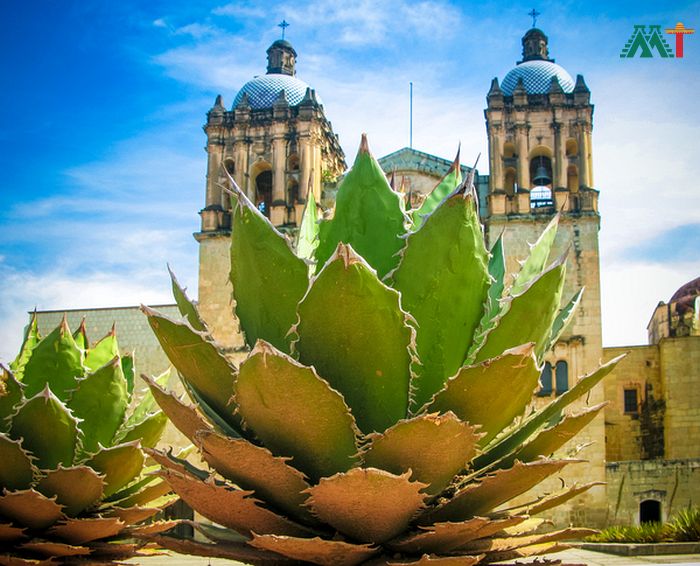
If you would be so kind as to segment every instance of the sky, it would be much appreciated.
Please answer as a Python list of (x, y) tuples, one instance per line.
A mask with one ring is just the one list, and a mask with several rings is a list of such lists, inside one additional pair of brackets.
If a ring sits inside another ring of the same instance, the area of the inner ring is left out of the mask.
[[(0, 362), (15, 357), (29, 310), (98, 307), (171, 302), (166, 262), (196, 297), (198, 211), (203, 207), (206, 165), (204, 119), (218, 93), (229, 108), (240, 86), (266, 69), (265, 49), (281, 35), (277, 22), (290, 22), (285, 35), (298, 52), (297, 75), (317, 90), (349, 161), (354, 158), (362, 131), (366, 131), (376, 157), (408, 145), (408, 87), (414, 84), (414, 148), (451, 159), (460, 141), (465, 163), (487, 151), (483, 109), (492, 77), (503, 78), (521, 56), (520, 38), (531, 25), (532, 2), (460, 2), (444, 0), (213, 1), (153, 0), (29, 1), (5, 3), (1, 35), (0, 166)], [(549, 35), (550, 55), (572, 75), (583, 74), (595, 105), (593, 139), (594, 185), (600, 192), (601, 227), (600, 246), (604, 345), (646, 344), (646, 326), (657, 303), (700, 274), (700, 187), (697, 182), (700, 128), (700, 2), (537, 2), (538, 26)], [(619, 55), (635, 24), (674, 26), (679, 21), (699, 32), (686, 37), (684, 58), (621, 59)], [(480, 160), (480, 173), (487, 173), (487, 159)]]

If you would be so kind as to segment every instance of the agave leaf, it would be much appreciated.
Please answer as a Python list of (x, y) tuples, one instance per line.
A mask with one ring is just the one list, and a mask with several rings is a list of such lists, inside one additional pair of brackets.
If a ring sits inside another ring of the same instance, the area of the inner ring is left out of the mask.
[(310, 495), (307, 505), (316, 516), (339, 531), (360, 542), (382, 543), (394, 537), (405, 530), (411, 520), (424, 504), (425, 495), (420, 493), (427, 485), (420, 482), (409, 482), (409, 473), (398, 476), (385, 471), (372, 468), (367, 469), (353, 468), (347, 472), (320, 479), (319, 483), (308, 490)]
[(341, 395), (317, 375), (313, 368), (305, 367), (261, 340), (242, 365), (235, 386), (235, 402), (246, 425), (275, 455), (292, 457), (294, 466), (315, 479), (348, 469), (355, 462), (357, 430), (352, 416)]
[(79, 381), (67, 404), (75, 417), (81, 420), (79, 426), (83, 434), (82, 450), (86, 453), (96, 452), (99, 445), (108, 446), (112, 444), (116, 432), (124, 421), (129, 401), (126, 381), (123, 374), (119, 357), (115, 357), (104, 365)]
[(484, 436), (480, 441), (480, 445), (486, 445), (518, 416), (522, 414), (528, 405), (537, 386), (540, 373), (534, 355), (534, 344), (526, 344), (506, 351), (500, 356), (477, 365), (463, 368), (447, 382), (443, 390), (436, 394), (428, 405), (427, 410), (443, 412), (452, 411), (461, 419), (475, 425), (481, 425), (479, 432), (483, 432)]
[(127, 389), (130, 399), (133, 392), (134, 386), (135, 371), (134, 364), (134, 359), (135, 355), (132, 351), (132, 353), (123, 354), (121, 357), (122, 372), (123, 372), (125, 379), (127, 383)]
[(181, 524), (182, 520), (171, 520), (153, 521), (147, 524), (139, 525), (125, 529), (124, 534), (130, 537), (139, 538), (145, 538), (168, 531)]
[(481, 517), (474, 517), (465, 521), (436, 523), (428, 527), (424, 527), (425, 530), (391, 541), (388, 545), (392, 550), (403, 553), (448, 552), (461, 546), (472, 540), (486, 536), (505, 527), (517, 524), (525, 520), (525, 517), (511, 517), (504, 519), (492, 519)]
[(483, 555), (475, 556), (460, 555), (454, 556), (438, 556), (425, 554), (418, 560), (409, 559), (396, 561), (396, 560), (386, 561), (386, 566), (460, 566), (471, 566), (479, 563), (483, 559)]
[(498, 551), (487, 553), (486, 557), (481, 561), (484, 563), (494, 563), (532, 556), (555, 553), (570, 548), (570, 546), (556, 542), (545, 543), (522, 547), (517, 549), (506, 551)]
[(491, 318), (495, 316), (499, 310), (500, 299), (502, 298), (505, 285), (506, 268), (503, 238), (503, 232), (502, 232), (491, 249), (490, 254), (488, 268), (489, 274), (493, 279), (488, 292), (489, 305), (488, 314)]
[(207, 335), (193, 330), (187, 323), (175, 321), (146, 307), (141, 308), (147, 316), (151, 326), (166, 354), (187, 384), (199, 394), (209, 406), (234, 429), (238, 429), (238, 421), (234, 418), (229, 403), (236, 374), (236, 369), (225, 357)]
[(0, 434), (0, 462), (2, 462), (2, 466), (0, 466), (0, 487), (9, 490), (18, 490), (27, 488), (31, 485), (34, 475), (39, 472), (33, 465), (29, 454), (23, 449), (20, 441), (11, 439), (3, 434)]
[(148, 539), (160, 547), (182, 554), (193, 554), (201, 556), (231, 560), (258, 566), (273, 566), (279, 564), (290, 564), (289, 560), (279, 555), (255, 549), (243, 542), (219, 542), (215, 544), (211, 544), (190, 539), (175, 538), (171, 536), (154, 535)]
[(34, 347), (24, 369), (22, 380), (26, 387), (24, 393), (28, 399), (42, 391), (48, 383), (54, 395), (64, 401), (76, 385), (77, 379), (83, 375), (83, 352), (74, 341), (64, 316), (62, 323)]
[(307, 201), (303, 212), (302, 219), (296, 243), (296, 255), (301, 258), (310, 262), (313, 261), (319, 242), (319, 235), (320, 227), (317, 207), (313, 194), (309, 190)]
[(77, 546), (58, 542), (48, 541), (35, 540), (22, 544), (19, 548), (34, 555), (45, 556), (54, 559), (60, 557), (78, 556), (91, 554), (89, 547)]
[(100, 340), (90, 349), (86, 353), (84, 364), (91, 372), (94, 372), (108, 363), (120, 355), (116, 333), (116, 328), (114, 324), (109, 333)]
[(597, 532), (595, 530), (583, 528), (568, 528), (543, 534), (539, 534), (501, 538), (484, 539), (470, 542), (459, 550), (470, 552), (498, 552), (512, 550), (523, 547), (563, 540), (569, 540), (573, 539), (580, 540)]
[(0, 543), (12, 543), (20, 540), (26, 537), (25, 533), (27, 529), (14, 526), (10, 523), (0, 523)]
[(416, 347), (422, 365), (417, 368), (417, 377), (412, 386), (417, 406), (421, 406), (442, 387), (446, 379), (454, 374), (463, 364), (476, 327), (481, 317), (489, 283), (487, 252), (483, 242), (483, 234), (470, 187), (464, 187), (453, 194), (427, 218), (421, 229), (409, 235), (399, 267), (392, 275), (394, 288), (401, 293), (401, 305), (417, 320)]
[(254, 491), (257, 496), (269, 502), (291, 516), (306, 522), (314, 522), (313, 518), (303, 504), (308, 496), (302, 492), (309, 487), (303, 474), (287, 464), (287, 459), (273, 456), (271, 452), (265, 448), (256, 446), (245, 440), (227, 438), (213, 431), (201, 430), (196, 434), (202, 457), (215, 471), (243, 489)]
[(360, 147), (352, 168), (341, 182), (337, 194), (334, 218), (320, 224), (320, 241), (316, 251), (317, 273), (332, 256), (340, 243), (349, 244), (376, 270), (379, 278), (383, 278), (386, 274), (395, 268), (398, 262), (397, 253), (404, 247), (403, 236), (407, 219), (404, 214), (401, 195), (392, 190), (381, 167), (369, 151), (366, 135), (363, 134)]
[(439, 182), (425, 198), (418, 209), (412, 211), (411, 215), (412, 223), (412, 228), (415, 230), (421, 227), (426, 217), (435, 211), (446, 197), (452, 194), (462, 182), (460, 163), (460, 150), (458, 149), (457, 154), (447, 173), (442, 178)]
[(60, 467), (54, 470), (48, 471), (45, 476), (40, 479), (35, 489), (48, 497), (55, 497), (57, 502), (63, 506), (63, 510), (66, 515), (73, 517), (97, 503), (103, 495), (104, 483), (100, 477), (92, 468), (85, 466), (78, 466), (69, 468)]
[(475, 355), (470, 354), (469, 358), (474, 360), (473, 363), (478, 363), (498, 356), (507, 350), (521, 344), (532, 342), (536, 344), (535, 352), (538, 359), (544, 352), (551, 329), (560, 304), (564, 281), (566, 255), (562, 257), (518, 295), (513, 295), (503, 308), (497, 326), (487, 335), (483, 344)]
[(84, 544), (96, 540), (106, 538), (117, 535), (125, 526), (123, 522), (115, 517), (105, 518), (99, 517), (91, 518), (74, 518), (63, 521), (50, 528), (49, 533), (55, 537), (74, 545)]
[(22, 379), (23, 373), (27, 362), (31, 356), (34, 348), (40, 340), (38, 328), (37, 314), (35, 310), (29, 324), (26, 329), (22, 345), (19, 353), (15, 360), (10, 363), (10, 368), (18, 380)]
[(138, 442), (129, 442), (108, 448), (104, 448), (85, 463), (104, 476), (105, 487), (104, 492), (105, 497), (112, 495), (128, 484), (142, 472), (144, 457)]
[(510, 292), (512, 296), (520, 295), (530, 284), (534, 280), (541, 275), (547, 264), (556, 236), (561, 213), (558, 212), (549, 223), (536, 242), (530, 248), (530, 252), (513, 283)]
[(493, 474), (481, 477), (479, 481), (470, 483), (461, 489), (450, 499), (429, 512), (426, 516), (420, 519), (430, 522), (441, 521), (459, 521), (469, 517), (486, 513), (515, 497), (527, 491), (568, 464), (577, 461), (567, 460), (544, 460), (528, 463), (517, 462), (510, 468), (506, 470), (498, 470)]
[(608, 403), (604, 402), (589, 408), (575, 415), (565, 416), (562, 421), (551, 427), (544, 429), (532, 439), (521, 447), (514, 455), (513, 459), (517, 459), (526, 462), (534, 460), (541, 456), (548, 457), (574, 437), (597, 416)]
[(566, 306), (560, 310), (555, 319), (552, 328), (551, 334), (546, 346), (543, 351), (547, 352), (554, 346), (571, 322), (576, 313), (577, 308), (580, 303), (584, 289), (582, 287), (572, 298)]
[(558, 397), (548, 405), (523, 421), (520, 425), (493, 444), (481, 455), (476, 458), (473, 464), (475, 470), (479, 470), (504, 458), (523, 445), (528, 438), (557, 415), (561, 413), (566, 406), (587, 393), (607, 375), (608, 375), (625, 355), (621, 355), (609, 361), (590, 374), (583, 377), (569, 390)]
[(287, 239), (275, 229), (269, 221), (239, 190), (233, 199), (232, 224), (231, 267), (230, 278), (236, 303), (235, 312), (239, 320), (248, 346), (252, 348), (258, 339), (266, 340), (282, 351), (288, 351), (289, 341), (287, 334), (296, 319), (296, 306), (308, 288), (308, 268), (305, 262), (294, 254)]
[(305, 538), (271, 535), (260, 535), (254, 534), (252, 540), (248, 543), (253, 547), (277, 553), (291, 559), (326, 566), (354, 566), (363, 562), (377, 553), (379, 549), (368, 544), (359, 545), (341, 541), (320, 539), (320, 537), (310, 538)]
[(369, 445), (361, 455), (366, 466), (377, 468), (396, 474), (412, 471), (411, 479), (430, 485), (425, 491), (432, 496), (440, 493), (453, 479), (456, 474), (467, 467), (468, 463), (475, 455), (477, 442), (480, 435), (475, 432), (475, 428), (460, 420), (451, 412), (444, 415), (422, 415), (406, 421), (401, 421), (382, 434), (372, 435)]
[(596, 486), (605, 485), (605, 482), (591, 482), (580, 486), (575, 484), (552, 494), (548, 494), (539, 498), (535, 502), (531, 502), (525, 505), (514, 508), (523, 513), (530, 515), (536, 515), (552, 508), (558, 506)]
[(34, 489), (29, 489), (20, 491), (6, 492), (0, 496), (0, 516), (10, 520), (18, 526), (25, 527), (36, 530), (42, 530), (64, 517), (60, 505), (53, 499), (48, 498)]
[(43, 391), (19, 406), (16, 413), (12, 417), (9, 434), (12, 438), (21, 439), (23, 448), (37, 458), (37, 467), (45, 469), (54, 469), (60, 464), (67, 466), (72, 465), (78, 443), (78, 433), (77, 422), (69, 410), (54, 394), (47, 384)]
[(284, 534), (294, 536), (308, 536), (309, 530), (261, 506), (259, 501), (251, 496), (253, 492), (236, 489), (229, 485), (212, 479), (204, 481), (186, 471), (178, 472), (163, 468), (158, 474), (163, 477), (184, 502), (210, 520), (246, 535), (252, 532), (263, 534)]
[[(157, 404), (150, 387), (143, 393), (138, 403), (132, 410), (122, 428), (130, 428), (143, 421), (152, 413)], [(172, 374), (172, 369), (170, 366), (166, 371), (157, 376), (151, 377), (142, 376), (147, 383), (152, 381), (164, 390), (167, 386)]]
[(115, 505), (119, 507), (127, 507), (149, 505), (162, 508), (177, 499), (177, 495), (170, 499), (167, 497), (172, 491), (168, 483), (161, 479), (154, 476), (147, 478), (148, 484), (144, 487), (125, 497), (114, 500)]
[(363, 432), (382, 431), (406, 416), (409, 399), (409, 386), (411, 379), (411, 349), (413, 329), (407, 325), (407, 315), (401, 310), (398, 292), (380, 282), (370, 267), (348, 246), (340, 244), (336, 252), (313, 282), (299, 306), (299, 321), (296, 328), (299, 339), (294, 345), (302, 364), (314, 367), (331, 386), (342, 394)]
[(189, 323), (192, 328), (201, 332), (207, 332), (208, 330), (195, 305), (187, 296), (186, 291), (179, 283), (175, 275), (168, 264), (168, 270), (171, 280), (171, 286), (173, 295), (180, 313)]
[(162, 411), (158, 411), (148, 416), (144, 420), (130, 428), (125, 430), (125, 434), (116, 440), (121, 443), (138, 440), (141, 446), (150, 448), (155, 446), (160, 439), (165, 429), (168, 422), (167, 416)]
[[(183, 384), (187, 394), (207, 419), (229, 436), (246, 438), (252, 441), (252, 434), (245, 430), (238, 414), (234, 412), (229, 418), (230, 422), (235, 423), (235, 428), (220, 415), (217, 411), (213, 409), (195, 389), (185, 382)], [(233, 404), (231, 404), (231, 410), (233, 411)]]
[(76, 343), (80, 348), (84, 350), (88, 350), (89, 346), (89, 341), (87, 336), (86, 323), (85, 317), (83, 317), (79, 326), (77, 330), (73, 333), (73, 337)]
[(108, 517), (113, 517), (117, 518), (127, 526), (140, 523), (158, 514), (161, 510), (156, 507), (146, 507), (136, 506), (125, 508), (116, 506), (107, 511), (102, 513), (103, 516)]
[(0, 433), (7, 432), (10, 423), (8, 417), (14, 412), (16, 407), (23, 400), (22, 385), (11, 372), (0, 365)]

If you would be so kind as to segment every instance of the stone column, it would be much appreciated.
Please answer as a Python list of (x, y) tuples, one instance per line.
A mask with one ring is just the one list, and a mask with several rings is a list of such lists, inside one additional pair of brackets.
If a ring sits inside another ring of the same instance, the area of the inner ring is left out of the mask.
[(286, 222), (286, 217), (286, 141), (281, 137), (277, 137), (272, 140), (272, 204), (270, 212), (270, 219), (274, 226), (278, 226)]
[(556, 158), (554, 180), (554, 188), (563, 188), (568, 186), (567, 179), (567, 161), (565, 143), (563, 139), (563, 125), (560, 123), (554, 123), (553, 125), (555, 137), (555, 152)]
[(580, 157), (581, 155), (580, 164), (580, 184), (585, 187), (591, 187), (590, 170), (589, 171), (590, 161), (590, 154), (588, 133), (585, 124), (580, 127), (579, 141), (580, 145)]
[(516, 126), (516, 144), (518, 155), (517, 161), (518, 165), (517, 178), (518, 186), (524, 188), (531, 189), (530, 182), (529, 165), (527, 143), (527, 126), (524, 124), (520, 124)]
[(299, 194), (301, 199), (306, 201), (310, 176), (313, 165), (311, 152), (310, 141), (307, 136), (301, 137), (299, 138), (300, 156)]
[(493, 189), (503, 189), (505, 184), (504, 182), (503, 167), (503, 143), (500, 125), (493, 125), (491, 129), (492, 147), (491, 145), (492, 159), (492, 170), (494, 173), (494, 178)]

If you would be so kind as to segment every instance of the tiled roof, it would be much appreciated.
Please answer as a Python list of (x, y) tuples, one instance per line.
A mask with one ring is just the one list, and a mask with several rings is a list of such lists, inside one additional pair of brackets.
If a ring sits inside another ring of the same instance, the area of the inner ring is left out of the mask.
[[(290, 106), (296, 106), (302, 101), (309, 85), (293, 76), (282, 74), (267, 74), (255, 78), (245, 84), (238, 93), (233, 103), (234, 110), (242, 98), (245, 92), (248, 96), (248, 100), (251, 107), (254, 110), (266, 108), (271, 108), (280, 91), (284, 90), (286, 99)], [(316, 98), (319, 104), (323, 104), (317, 94)]]
[(552, 77), (556, 77), (560, 85), (565, 93), (570, 93), (574, 91), (575, 82), (567, 71), (559, 65), (550, 61), (538, 60), (531, 60), (519, 64), (509, 72), (502, 81), (501, 88), (504, 94), (511, 95), (517, 84), (519, 79), (522, 78), (526, 90), (528, 94), (544, 94), (549, 91)]

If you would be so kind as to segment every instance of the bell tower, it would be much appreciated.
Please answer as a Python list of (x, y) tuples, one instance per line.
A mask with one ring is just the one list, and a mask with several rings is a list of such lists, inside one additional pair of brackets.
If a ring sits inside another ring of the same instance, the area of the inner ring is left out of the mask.
[[(600, 221), (598, 210), (598, 192), (594, 186), (591, 141), (593, 110), (589, 90), (581, 74), (575, 79), (550, 56), (547, 36), (542, 30), (533, 27), (522, 37), (522, 59), (506, 75), (501, 83), (494, 77), (487, 95), (486, 120), (490, 170), (487, 203), (487, 236), (492, 244), (503, 233), (509, 272), (518, 271), (518, 261), (527, 257), (529, 249), (557, 212), (561, 213), (557, 237), (550, 261), (570, 247), (563, 300), (567, 303), (578, 289), (586, 287), (570, 328), (547, 356), (541, 379), (542, 384), (537, 403), (546, 403), (575, 384), (575, 379), (595, 369), (602, 358), (598, 236)], [(570, 467), (563, 476), (567, 482), (605, 481), (604, 444), (604, 423), (601, 415), (570, 444), (594, 442), (595, 447), (585, 449), (578, 455), (589, 463)], [(596, 525), (602, 523), (607, 502), (604, 487), (594, 489), (573, 501), (564, 515), (553, 517), (558, 524), (581, 523)], [(602, 402), (603, 392), (601, 387), (591, 392), (590, 404)], [(574, 447), (568, 445), (563, 450), (573, 451)]]

